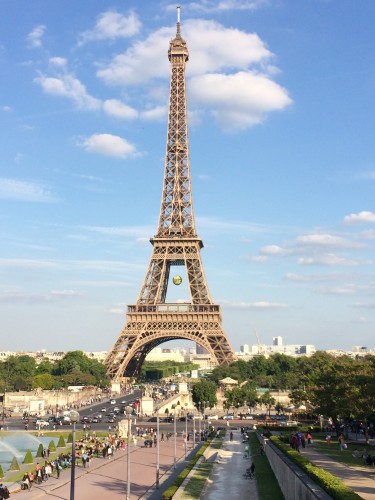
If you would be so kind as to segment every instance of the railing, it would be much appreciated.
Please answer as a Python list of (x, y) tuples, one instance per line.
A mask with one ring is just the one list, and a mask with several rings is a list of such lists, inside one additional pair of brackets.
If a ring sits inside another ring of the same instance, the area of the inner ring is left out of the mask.
[(170, 304), (144, 305), (145, 304), (129, 305), (127, 307), (127, 311), (130, 313), (151, 313), (155, 312), (159, 313), (178, 312), (188, 312), (199, 313), (203, 312), (212, 313), (220, 313), (220, 306), (211, 304), (188, 304), (172, 303)]

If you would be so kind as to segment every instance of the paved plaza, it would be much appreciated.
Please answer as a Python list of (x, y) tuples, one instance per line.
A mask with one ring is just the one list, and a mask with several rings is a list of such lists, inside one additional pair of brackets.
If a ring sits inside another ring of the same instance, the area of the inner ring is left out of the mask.
[[(113, 458), (97, 458), (93, 459), (90, 467), (85, 469), (80, 465), (76, 467), (75, 498), (79, 500), (91, 500), (95, 498), (104, 498), (106, 494), (109, 499), (125, 498), (127, 486), (127, 450), (118, 450)], [(148, 498), (147, 493), (151, 495), (155, 490), (157, 456), (157, 449), (138, 446), (131, 446), (131, 499)], [(44, 498), (70, 499), (70, 469), (62, 472), (60, 478), (53, 477), (39, 485), (33, 485), (32, 491), (21, 491), (15, 495), (18, 500)], [(162, 486), (174, 470), (174, 441), (172, 437), (169, 441), (160, 442), (159, 462), (160, 466), (160, 479), (161, 485), (156, 498), (161, 498)], [(178, 470), (184, 466), (185, 451), (184, 442), (180, 436), (176, 438), (176, 455), (178, 462)]]

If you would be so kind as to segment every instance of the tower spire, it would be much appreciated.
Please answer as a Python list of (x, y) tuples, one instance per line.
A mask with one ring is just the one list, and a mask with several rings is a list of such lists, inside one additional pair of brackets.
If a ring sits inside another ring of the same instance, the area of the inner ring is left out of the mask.
[(180, 7), (178, 4), (177, 9), (177, 36), (180, 35)]

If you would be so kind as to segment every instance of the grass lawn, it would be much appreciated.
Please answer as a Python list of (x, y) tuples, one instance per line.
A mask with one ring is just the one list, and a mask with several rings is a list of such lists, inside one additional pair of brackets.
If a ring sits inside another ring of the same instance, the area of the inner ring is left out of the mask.
[(255, 471), (259, 500), (284, 500), (284, 496), (280, 488), (277, 480), (274, 474), (266, 456), (260, 454), (260, 444), (257, 436), (255, 432), (249, 432), (249, 440), (252, 459), (255, 465)]
[[(72, 433), (72, 427), (66, 430), (50, 431), (42, 432), (43, 436), (54, 438), (56, 445), (61, 434), (63, 436), (66, 443), (66, 448), (57, 448), (55, 452), (51, 452), (48, 460), (51, 461), (55, 460), (60, 454), (70, 454), (72, 447), (71, 443), (67, 442), (68, 438)], [(40, 457), (36, 458), (34, 453), (33, 455), (34, 459), (34, 463), (26, 464), (19, 462), (20, 470), (8, 471), (10, 470), (4, 471), (4, 477), (0, 479), (4, 482), (16, 482), (21, 481), (25, 472), (35, 471), (35, 465), (37, 461), (41, 462), (46, 460)], [(76, 441), (78, 441), (85, 436), (86, 432), (82, 431), (76, 431)], [(109, 434), (105, 431), (95, 433), (98, 438), (103, 438)], [(0, 436), (9, 436), (12, 431), (0, 432)], [(34, 431), (29, 433), (37, 437), (41, 435), (36, 431)]]
[[(375, 452), (375, 447), (370, 445), (366, 445), (363, 443), (354, 442), (350, 442), (346, 445), (348, 446), (346, 450), (340, 451), (338, 443), (336, 439), (332, 439), (331, 445), (327, 445), (326, 441), (324, 436), (319, 436), (314, 439), (313, 447), (317, 449), (320, 452), (341, 463), (352, 466), (364, 466), (363, 458), (357, 458), (353, 457), (353, 454), (356, 449), (362, 453), (366, 449), (368, 453), (374, 456)], [(374, 469), (370, 466), (368, 466), (370, 471)]]
[(206, 482), (210, 474), (214, 464), (207, 462), (202, 462), (199, 466), (197, 470), (187, 484), (184, 491), (182, 498), (199, 499), (201, 495)]

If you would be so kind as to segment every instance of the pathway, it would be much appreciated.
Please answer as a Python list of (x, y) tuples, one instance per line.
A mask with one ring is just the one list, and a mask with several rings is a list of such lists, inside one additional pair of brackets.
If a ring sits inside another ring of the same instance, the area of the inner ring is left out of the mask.
[(206, 489), (201, 497), (202, 500), (228, 500), (228, 496), (235, 498), (250, 500), (258, 500), (258, 496), (256, 484), (256, 480), (245, 479), (241, 476), (250, 465), (252, 460), (244, 459), (244, 454), (245, 444), (242, 443), (242, 437), (239, 430), (232, 430), (233, 434), (233, 441), (230, 441), (230, 433), (227, 432), (222, 448), (219, 450), (214, 467), (207, 482)]
[(365, 500), (375, 500), (375, 468), (353, 467), (340, 463), (313, 447), (307, 447), (300, 452), (304, 455), (311, 461), (323, 469), (342, 480), (342, 482), (348, 486)]

